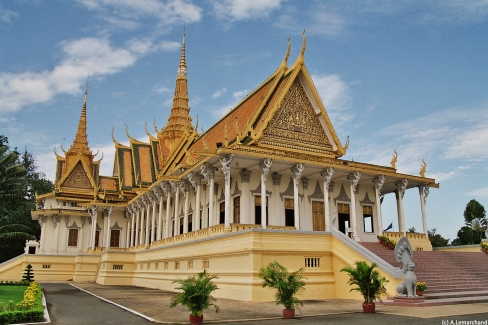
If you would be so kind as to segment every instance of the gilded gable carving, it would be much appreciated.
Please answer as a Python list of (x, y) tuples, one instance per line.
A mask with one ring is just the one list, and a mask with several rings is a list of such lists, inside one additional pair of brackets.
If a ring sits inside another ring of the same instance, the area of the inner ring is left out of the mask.
[(266, 140), (274, 139), (277, 142), (298, 142), (309, 145), (332, 148), (325, 132), (301, 83), (296, 79), (291, 86), (280, 107), (269, 123), (263, 134)]
[(62, 185), (64, 187), (76, 188), (83, 189), (93, 189), (92, 185), (80, 161), (77, 164), (65, 181)]

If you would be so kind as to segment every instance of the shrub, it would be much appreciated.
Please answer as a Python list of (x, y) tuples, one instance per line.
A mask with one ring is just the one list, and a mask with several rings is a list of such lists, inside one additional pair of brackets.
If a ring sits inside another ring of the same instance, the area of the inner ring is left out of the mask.
[(287, 269), (276, 261), (275, 261), (260, 269), (258, 276), (263, 279), (262, 286), (276, 289), (275, 300), (277, 305), (282, 304), (285, 309), (291, 310), (296, 308), (300, 311), (299, 307), (304, 304), (295, 296), (300, 290), (304, 289), (305, 285), (304, 277), (300, 274), (303, 270), (302, 268), (297, 271), (290, 273), (288, 273)]

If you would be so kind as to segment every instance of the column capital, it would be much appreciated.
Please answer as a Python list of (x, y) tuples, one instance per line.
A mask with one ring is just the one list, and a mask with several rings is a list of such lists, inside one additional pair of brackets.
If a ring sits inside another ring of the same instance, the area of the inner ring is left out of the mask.
[(208, 163), (203, 163), (205, 164), (201, 165), (201, 173), (205, 179), (206, 180), (209, 182), (210, 182), (210, 180), (214, 179), (215, 173), (216, 168), (212, 166)]
[(297, 165), (292, 167), (291, 170), (292, 173), (295, 181), (298, 186), (303, 170), (304, 170), (304, 166), (302, 163), (298, 163)]
[(282, 174), (274, 173), (272, 175), (273, 185), (280, 186), (281, 182)]
[(264, 177), (264, 181), (267, 181), (267, 177), (271, 166), (272, 165), (272, 161), (270, 158), (266, 158), (263, 160), (264, 161), (259, 163), (259, 166), (261, 170), (261, 172)]
[(67, 228), (69, 221), (69, 217), (67, 214), (64, 218), (65, 224)]
[(321, 172), (320, 173), (320, 174), (323, 178), (326, 188), (324, 190), (330, 189), (329, 188), (333, 174), (334, 174), (334, 168), (330, 167), (328, 168), (327, 168)]
[(227, 156), (219, 157), (219, 159), (222, 165), (222, 169), (224, 176), (225, 182), (228, 184), (230, 181), (230, 165), (233, 158), (233, 157), (234, 156), (231, 155)]
[(405, 191), (408, 184), (408, 180), (406, 179), (402, 179), (401, 181), (397, 181), (395, 184), (397, 187), (398, 192), (401, 196), (403, 199)]
[(195, 193), (196, 193), (197, 189), (201, 184), (201, 180), (203, 177), (201, 174), (197, 173), (195, 174), (191, 172), (191, 173), (188, 174), (188, 181), (189, 181), (193, 188)]
[(156, 186), (153, 188), (152, 189), (153, 195), (156, 197), (154, 198), (161, 199), (163, 195), (161, 188), (157, 186)]
[(250, 179), (251, 171), (246, 169), (242, 169), (239, 173), (241, 177), (241, 183), (249, 183)]
[(183, 198), (187, 199), (186, 198), (188, 194), (190, 183), (187, 181), (180, 181), (179, 184), (179, 188), (183, 195)]
[(385, 176), (384, 175), (380, 175), (374, 178), (373, 178), (372, 182), (374, 183), (376, 190), (378, 190), (378, 193), (380, 196), (382, 188), (384, 184), (385, 178)]
[(113, 211), (113, 206), (110, 206), (109, 208), (104, 211), (107, 211), (108, 215), (109, 219), (110, 218)]
[(426, 184), (422, 184), (418, 186), (420, 195), (423, 196), (424, 204), (424, 205), (426, 204), (426, 200), (429, 194), (429, 186)]
[(46, 216), (41, 216), (38, 218), (38, 222), (41, 228), (42, 228), (46, 221), (47, 216), (46, 218)]
[(59, 223), (60, 219), (60, 215), (58, 214), (52, 216), (54, 225), (55, 229), (56, 228), (58, 223)]
[(348, 179), (353, 188), (353, 191), (356, 191), (356, 188), (358, 183), (361, 176), (361, 173), (359, 172), (355, 172), (353, 173), (348, 175)]

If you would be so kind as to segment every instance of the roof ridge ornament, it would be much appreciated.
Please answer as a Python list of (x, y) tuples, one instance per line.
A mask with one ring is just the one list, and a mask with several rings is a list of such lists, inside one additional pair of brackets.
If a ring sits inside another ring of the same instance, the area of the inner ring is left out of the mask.
[(420, 171), (419, 175), (420, 173), (420, 176), (425, 178), (426, 167), (426, 163), (424, 159), (422, 159), (422, 162)]
[(395, 148), (394, 150), (394, 154), (391, 161), (391, 167), (396, 169), (396, 163), (398, 159), (398, 154)]
[(305, 27), (302, 33), (302, 37), (303, 39), (302, 47), (296, 63), (300, 65), (304, 65), (304, 55), (306, 48), (306, 44)]
[(288, 42), (287, 51), (285, 55), (284, 59), (280, 67), (280, 69), (286, 70), (287, 68), (287, 63), (290, 53), (291, 44), (290, 41), (290, 35), (288, 38)]

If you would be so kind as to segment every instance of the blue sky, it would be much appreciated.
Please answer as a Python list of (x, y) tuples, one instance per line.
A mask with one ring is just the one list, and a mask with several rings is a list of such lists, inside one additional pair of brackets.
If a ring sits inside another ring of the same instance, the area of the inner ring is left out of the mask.
[[(278, 67), (286, 51), (288, 35), (292, 45), (290, 61), (294, 61), (301, 47), (301, 32), (306, 27), (307, 43), (305, 61), (342, 143), (350, 136), (351, 145), (345, 158), (388, 166), (395, 148), (399, 155), (397, 166), (399, 172), (418, 175), (423, 158), (427, 163), (426, 176), (440, 181), (440, 189), (432, 189), (427, 200), (428, 227), (452, 240), (463, 223), (462, 214), (467, 202), (473, 197), (488, 208), (488, 91), (488, 0), (334, 1), (289, 1), (275, 0), (237, 1), (143, 0), (12, 0), (0, 2), (0, 134), (8, 135), (11, 145), (26, 148), (36, 156), (40, 170), (53, 180), (55, 172), (54, 146), (68, 148), (74, 138), (82, 104), (86, 79), (89, 74), (88, 117), (88, 136), (91, 148), (103, 152), (102, 174), (111, 176), (113, 164), (112, 127), (117, 141), (126, 142), (125, 124), (132, 137), (145, 140), (145, 122), (153, 132), (154, 118), (159, 129), (164, 126), (171, 106), (184, 26), (186, 30), (186, 46), (191, 114), (206, 130)], [(405, 213), (407, 226), (422, 230), (418, 190), (412, 189), (405, 194)], [(387, 195), (383, 204), (384, 228), (391, 222), (398, 229), (394, 196)]]

